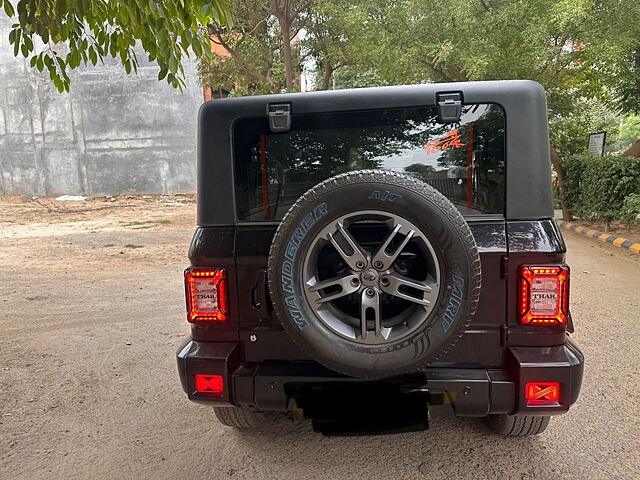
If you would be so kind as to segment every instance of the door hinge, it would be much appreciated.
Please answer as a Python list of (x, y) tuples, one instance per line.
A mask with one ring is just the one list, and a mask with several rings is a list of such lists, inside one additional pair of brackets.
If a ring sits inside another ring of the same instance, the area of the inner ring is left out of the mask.
[(449, 92), (445, 93), (436, 93), (436, 102), (438, 106), (438, 119), (439, 123), (447, 124), (448, 123), (459, 123), (460, 121), (462, 110), (462, 92)]
[(508, 279), (509, 275), (509, 259), (506, 255), (501, 257), (500, 268), (500, 277), (503, 279)]
[(278, 133), (288, 132), (291, 128), (291, 103), (283, 103), (279, 104), (267, 104), (267, 114), (269, 118), (269, 123), (271, 132)]
[(271, 305), (269, 296), (266, 271), (260, 269), (256, 283), (251, 292), (251, 301), (253, 308), (259, 311), (260, 315), (260, 322), (268, 322), (271, 318)]

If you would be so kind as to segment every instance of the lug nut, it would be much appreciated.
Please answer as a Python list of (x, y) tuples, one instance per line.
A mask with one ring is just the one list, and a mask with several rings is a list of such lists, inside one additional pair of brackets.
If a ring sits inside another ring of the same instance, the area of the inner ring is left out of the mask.
[(367, 290), (366, 288), (366, 292), (365, 290), (367, 296), (372, 297), (373, 297), (375, 292), (374, 291), (372, 288), (368, 288)]
[(363, 269), (365, 267), (365, 263), (361, 261), (357, 261), (359, 262), (356, 262), (356, 267), (359, 269)]
[(384, 286), (388, 286), (390, 282), (388, 278), (386, 277), (382, 277), (380, 280), (381, 285)]
[(355, 287), (359, 285), (359, 283), (360, 283), (358, 278), (352, 278), (350, 284), (351, 282), (351, 285)]
[(382, 269), (384, 265), (382, 261), (375, 261), (374, 263), (374, 267), (377, 269)]

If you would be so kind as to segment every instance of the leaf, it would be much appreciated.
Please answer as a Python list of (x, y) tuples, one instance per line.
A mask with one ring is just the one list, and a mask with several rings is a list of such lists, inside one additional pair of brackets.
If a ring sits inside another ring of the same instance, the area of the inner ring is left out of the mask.
[(196, 57), (200, 58), (201, 57), (203, 52), (202, 50), (202, 46), (198, 37), (193, 37), (191, 45), (193, 51), (196, 56)]
[(94, 66), (97, 64), (97, 54), (94, 48), (92, 47), (90, 47), (88, 51), (89, 58)]
[(177, 73), (178, 67), (178, 62), (177, 58), (173, 55), (170, 55), (168, 63), (170, 72), (173, 74)]
[(9, 0), (4, 0), (3, 5), (4, 10), (7, 16), (9, 17), (13, 17), (15, 13), (14, 9), (12, 5)]
[(165, 78), (168, 72), (168, 66), (166, 65), (162, 65), (160, 71), (158, 75), (158, 80), (161, 80)]
[(210, 16), (212, 11), (212, 6), (210, 2), (205, 2), (201, 7), (200, 12), (202, 16), (206, 18)]
[(33, 51), (33, 43), (30, 37), (25, 35), (23, 37), (24, 44), (27, 46), (28, 51)]

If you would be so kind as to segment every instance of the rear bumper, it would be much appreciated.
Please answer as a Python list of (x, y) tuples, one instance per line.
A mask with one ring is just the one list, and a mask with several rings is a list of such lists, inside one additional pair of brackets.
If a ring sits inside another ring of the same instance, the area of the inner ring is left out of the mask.
[[(577, 399), (582, 382), (584, 359), (579, 349), (569, 340), (564, 345), (549, 347), (510, 347), (506, 350), (505, 370), (462, 368), (428, 368), (419, 373), (376, 382), (369, 382), (340, 375), (316, 364), (242, 364), (240, 354), (241, 344), (200, 342), (188, 339), (177, 352), (178, 368), (182, 387), (192, 401), (217, 406), (246, 405), (262, 410), (286, 411), (292, 407), (292, 400), (302, 403), (317, 391), (326, 390), (352, 392), (361, 386), (363, 390), (374, 388), (384, 389), (386, 385), (393, 385), (398, 391), (427, 392), (430, 411), (433, 415), (477, 416), (505, 413), (509, 414), (552, 415), (564, 413)], [(558, 382), (560, 386), (560, 399), (555, 405), (528, 406), (524, 394), (526, 382)], [(214, 398), (195, 391), (195, 374), (222, 375), (224, 382), (223, 396)]]

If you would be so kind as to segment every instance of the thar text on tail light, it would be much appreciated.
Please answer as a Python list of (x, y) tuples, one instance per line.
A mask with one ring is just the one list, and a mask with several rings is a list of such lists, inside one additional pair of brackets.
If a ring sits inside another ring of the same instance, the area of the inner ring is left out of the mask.
[(228, 319), (227, 300), (227, 278), (225, 270), (212, 268), (205, 269), (189, 268), (184, 272), (187, 310), (187, 318), (189, 322), (224, 322)]
[(521, 266), (519, 273), (519, 322), (524, 325), (565, 325), (569, 317), (569, 268), (565, 265), (542, 265), (540, 266)]

